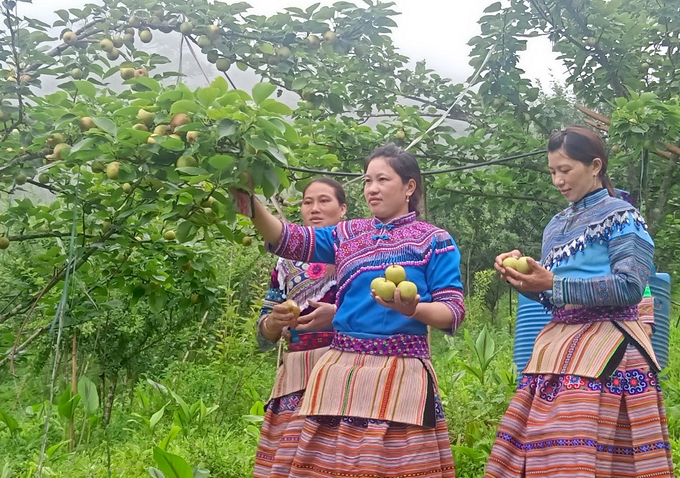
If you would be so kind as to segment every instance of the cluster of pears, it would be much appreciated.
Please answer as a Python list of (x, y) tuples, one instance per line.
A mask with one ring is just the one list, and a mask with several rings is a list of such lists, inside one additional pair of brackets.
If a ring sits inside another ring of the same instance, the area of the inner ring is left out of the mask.
[(387, 267), (384, 272), (384, 276), (374, 279), (371, 283), (371, 288), (378, 297), (382, 298), (385, 302), (390, 302), (394, 300), (395, 290), (399, 290), (402, 301), (409, 301), (414, 299), (418, 293), (416, 284), (406, 280), (406, 270), (400, 265), (394, 264)]
[(523, 274), (527, 274), (531, 272), (531, 267), (528, 262), (526, 256), (524, 256), (517, 258), (511, 256), (504, 259), (502, 263), (503, 267), (513, 269)]

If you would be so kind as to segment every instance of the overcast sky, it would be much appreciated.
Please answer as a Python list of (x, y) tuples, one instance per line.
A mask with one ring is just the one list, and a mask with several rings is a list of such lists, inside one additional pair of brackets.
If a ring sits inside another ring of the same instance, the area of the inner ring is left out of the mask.
[[(495, 0), (394, 0), (395, 10), (401, 13), (396, 19), (398, 26), (394, 32), (393, 37), (401, 52), (414, 61), (426, 60), (429, 67), (437, 71), (441, 76), (450, 78), (457, 82), (465, 81), (473, 72), (468, 63), (469, 47), (466, 42), (480, 32), (478, 22), (483, 10)], [(520, 65), (530, 79), (540, 79), (544, 87), (548, 87), (553, 74), (557, 78), (564, 78), (564, 68), (556, 59), (548, 40), (543, 38), (532, 38), (529, 43), (528, 50), (522, 54)], [(33, 4), (19, 3), (19, 14), (40, 19), (51, 24), (57, 18), (53, 11), (59, 8), (81, 7), (87, 3), (99, 3), (85, 0), (33, 0)], [(249, 0), (249, 4), (254, 8), (249, 12), (268, 15), (288, 6), (308, 7), (315, 0)], [(192, 87), (204, 86), (205, 82), (189, 53), (185, 51), (184, 71), (194, 71), (188, 82)], [(165, 36), (159, 33), (149, 47)], [(332, 5), (335, 0), (320, 0), (322, 4)], [(362, 6), (361, 0), (353, 0)]]

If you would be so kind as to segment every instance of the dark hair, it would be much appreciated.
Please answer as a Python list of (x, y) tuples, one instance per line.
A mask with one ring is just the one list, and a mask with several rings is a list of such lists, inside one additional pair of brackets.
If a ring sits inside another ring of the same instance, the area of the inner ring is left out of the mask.
[(405, 185), (411, 178), (415, 181), (416, 187), (413, 193), (409, 199), (409, 212), (414, 212), (419, 215), (419, 207), (422, 194), (422, 181), (420, 168), (414, 156), (397, 145), (391, 143), (375, 149), (365, 161), (364, 172), (365, 173), (370, 162), (377, 158), (385, 158), (388, 164), (399, 176)]
[(599, 158), (602, 162), (602, 167), (599, 174), (599, 177), (603, 185), (608, 191), (610, 196), (616, 197), (616, 193), (607, 172), (608, 162), (607, 154), (604, 142), (600, 136), (588, 128), (580, 126), (569, 126), (561, 130), (553, 133), (550, 137), (548, 143), (548, 152), (551, 153), (563, 149), (567, 156), (584, 164), (590, 166), (595, 158)]
[(331, 178), (323, 177), (314, 179), (306, 185), (303, 191), (303, 198), (306, 193), (307, 189), (314, 183), (321, 183), (326, 185), (332, 188), (335, 196), (337, 200), (340, 205), (346, 205), (346, 196), (345, 191), (342, 185), (337, 181)]

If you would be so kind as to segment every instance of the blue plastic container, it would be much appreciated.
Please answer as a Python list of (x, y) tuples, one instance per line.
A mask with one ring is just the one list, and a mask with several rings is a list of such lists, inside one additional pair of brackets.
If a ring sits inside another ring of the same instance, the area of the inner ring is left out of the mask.
[(655, 330), (652, 339), (652, 344), (658, 361), (663, 369), (668, 365), (668, 356), (670, 329), (671, 293), (671, 282), (670, 275), (666, 273), (658, 273), (650, 277), (649, 282), (650, 289), (654, 300), (654, 310)]
[(539, 303), (529, 299), (520, 294), (519, 295), (516, 321), (513, 360), (517, 366), (519, 374), (525, 368), (531, 356), (536, 338), (538, 334), (542, 329), (551, 319), (551, 314)]

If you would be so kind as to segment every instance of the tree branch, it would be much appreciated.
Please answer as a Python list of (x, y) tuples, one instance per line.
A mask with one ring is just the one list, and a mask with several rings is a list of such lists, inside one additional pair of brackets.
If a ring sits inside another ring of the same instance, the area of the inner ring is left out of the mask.
[(559, 206), (563, 206), (563, 204), (557, 201), (548, 199), (531, 196), (527, 196), (507, 194), (486, 193), (478, 191), (460, 190), (445, 188), (441, 188), (440, 191), (444, 191), (459, 195), (466, 196), (507, 199), (512, 200), (521, 200), (533, 202), (544, 203)]

